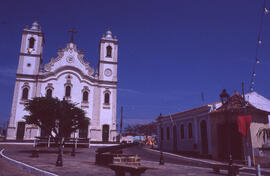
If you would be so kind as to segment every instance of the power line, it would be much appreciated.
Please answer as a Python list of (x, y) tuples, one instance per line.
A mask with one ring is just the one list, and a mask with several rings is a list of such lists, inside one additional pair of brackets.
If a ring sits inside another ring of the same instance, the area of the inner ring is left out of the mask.
[(254, 91), (255, 87), (256, 68), (259, 63), (261, 63), (261, 59), (259, 57), (259, 49), (261, 45), (263, 40), (262, 39), (262, 32), (264, 21), (264, 16), (268, 14), (269, 14), (269, 10), (266, 7), (266, 0), (263, 0), (262, 12), (261, 12), (259, 28), (258, 33), (256, 47), (255, 57), (255, 61), (253, 65), (251, 78), (250, 85), (250, 91)]

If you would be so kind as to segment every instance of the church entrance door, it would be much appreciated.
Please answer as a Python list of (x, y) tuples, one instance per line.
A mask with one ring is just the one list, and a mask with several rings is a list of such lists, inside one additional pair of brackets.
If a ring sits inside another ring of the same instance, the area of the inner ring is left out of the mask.
[(109, 138), (109, 125), (103, 125), (102, 132), (102, 141), (104, 142), (108, 142)]
[(202, 150), (202, 154), (208, 154), (208, 144), (207, 129), (207, 125), (205, 120), (202, 120), (200, 124), (201, 132), (201, 140)]
[(79, 138), (87, 138), (88, 136), (88, 126), (84, 125), (86, 126), (82, 126), (79, 130)]
[(18, 122), (17, 130), (16, 139), (19, 140), (23, 140), (25, 131), (25, 122)]

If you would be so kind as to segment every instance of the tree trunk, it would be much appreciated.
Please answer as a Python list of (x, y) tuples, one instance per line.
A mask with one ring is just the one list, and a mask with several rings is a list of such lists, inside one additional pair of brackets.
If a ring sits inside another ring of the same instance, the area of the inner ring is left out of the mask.
[(58, 146), (58, 156), (56, 164), (56, 166), (63, 166), (63, 159), (62, 161), (63, 152), (64, 138), (65, 137), (59, 137), (61, 138), (57, 140)]

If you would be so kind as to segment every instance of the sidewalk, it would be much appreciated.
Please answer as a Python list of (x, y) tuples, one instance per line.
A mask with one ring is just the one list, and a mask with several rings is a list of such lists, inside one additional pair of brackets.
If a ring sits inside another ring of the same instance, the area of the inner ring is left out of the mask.
[[(214, 160), (209, 159), (195, 158), (190, 157), (177, 154), (169, 152), (163, 152), (163, 154), (165, 154), (177, 157), (184, 159), (188, 161), (197, 162), (198, 167), (199, 166), (202, 165), (204, 168), (205, 166), (203, 165), (211, 164), (228, 164), (226, 163)], [(249, 167), (245, 165), (241, 165), (244, 166), (239, 170), (241, 171), (249, 173), (253, 173), (256, 174), (256, 170), (254, 166), (253, 167)], [(261, 173), (264, 175), (270, 175), (270, 169), (268, 168), (261, 168)], [(160, 151), (156, 149), (152, 149), (148, 147), (143, 149), (148, 150), (154, 152), (160, 152)], [(239, 165), (238, 163), (237, 165)]]
[(35, 176), (31, 174), (19, 168), (18, 168), (15, 166), (6, 161), (4, 161), (4, 160), (0, 158), (0, 176)]
[[(95, 148), (93, 147), (89, 149), (87, 148), (81, 148), (76, 151), (76, 156), (72, 157), (70, 154), (71, 148), (64, 148), (63, 167), (56, 167), (55, 164), (57, 157), (57, 149), (53, 148), (40, 150), (39, 158), (34, 158), (30, 157), (31, 155), (32, 146), (20, 145), (1, 145), (0, 147), (5, 149), (4, 154), (11, 158), (25, 163), (43, 170), (57, 174), (57, 175), (70, 176), (78, 175), (83, 176), (107, 176), (114, 175), (114, 172), (109, 168), (99, 166), (95, 165)], [(207, 176), (217, 176), (217, 174), (213, 173), (211, 168), (203, 168), (191, 166), (186, 166), (174, 164), (167, 164), (160, 166), (158, 162), (148, 161), (143, 161), (142, 159), (141, 164), (150, 168), (141, 176), (153, 176), (151, 175), (160, 176), (184, 176), (188, 175), (190, 176), (194, 175)], [(251, 175), (249, 174), (239, 174), (242, 175)], [(224, 171), (223, 174), (227, 172)]]

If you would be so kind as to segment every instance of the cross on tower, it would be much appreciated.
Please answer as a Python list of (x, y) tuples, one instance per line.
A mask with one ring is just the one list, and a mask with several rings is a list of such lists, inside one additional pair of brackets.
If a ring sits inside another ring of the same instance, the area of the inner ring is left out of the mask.
[(69, 42), (74, 43), (74, 33), (78, 33), (77, 32), (73, 27), (72, 29), (67, 32), (71, 32), (72, 36), (71, 34), (71, 41)]

